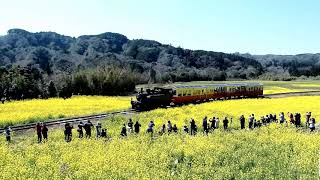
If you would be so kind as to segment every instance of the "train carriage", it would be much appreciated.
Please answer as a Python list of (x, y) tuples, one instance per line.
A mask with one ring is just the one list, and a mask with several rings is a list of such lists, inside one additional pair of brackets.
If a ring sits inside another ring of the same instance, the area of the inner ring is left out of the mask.
[(156, 88), (152, 90), (149, 89), (145, 92), (141, 91), (137, 96), (137, 101), (132, 101), (131, 103), (133, 109), (141, 110), (145, 110), (152, 109), (163, 106), (176, 105), (192, 103), (202, 102), (210, 100), (219, 99), (244, 98), (247, 97), (256, 97), (263, 96), (263, 85), (259, 83), (236, 83), (234, 84), (215, 84), (193, 85), (172, 85), (167, 87), (161, 88)]

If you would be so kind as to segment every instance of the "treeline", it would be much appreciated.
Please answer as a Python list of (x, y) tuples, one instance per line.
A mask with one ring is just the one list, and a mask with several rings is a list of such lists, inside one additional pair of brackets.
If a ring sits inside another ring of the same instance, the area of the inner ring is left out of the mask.
[(116, 33), (109, 32), (96, 35), (87, 35), (76, 38), (65, 36), (52, 32), (43, 32), (33, 33), (20, 29), (11, 29), (6, 36), (0, 36), (0, 66), (10, 69), (12, 65), (28, 66), (26, 65), (36, 66), (50, 77), (65, 73), (72, 74), (80, 70), (90, 69), (103, 66), (112, 66), (125, 67), (131, 71), (136, 72), (146, 77), (151, 78), (146, 81), (155, 82), (197, 81), (204, 80), (248, 79), (258, 78), (264, 71), (260, 63), (253, 59), (243, 57), (239, 55), (208, 51), (184, 49), (180, 47), (175, 47), (171, 45), (162, 44), (156, 41), (139, 39), (129, 40), (126, 36)]
[(0, 68), (0, 99), (5, 100), (15, 99), (16, 100), (38, 98), (60, 97), (64, 98), (68, 98), (74, 95), (125, 95), (134, 91), (136, 83), (143, 83), (147, 80), (142, 75), (129, 70), (129, 69), (117, 67), (102, 67), (93, 69), (81, 70), (71, 74), (63, 74), (51, 77), (44, 73), (38, 68), (30, 66), (24, 67), (15, 66), (9, 69)]

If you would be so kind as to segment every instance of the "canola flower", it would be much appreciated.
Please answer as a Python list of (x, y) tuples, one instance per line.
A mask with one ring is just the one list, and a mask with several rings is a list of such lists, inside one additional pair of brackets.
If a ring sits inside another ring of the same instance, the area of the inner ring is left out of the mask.
[(285, 179), (316, 179), (318, 175), (318, 153), (320, 145), (319, 134), (298, 132), (293, 128), (286, 128), (282, 126), (271, 124), (272, 125), (251, 131), (247, 130), (240, 130), (228, 132), (217, 130), (207, 136), (200, 134), (193, 136), (182, 134), (157, 136), (153, 138), (143, 133), (139, 135), (130, 135), (126, 138), (120, 138), (116, 136), (107, 141), (103, 139), (75, 139), (69, 143), (62, 141), (63, 134), (60, 130), (52, 132), (49, 141), (43, 144), (36, 144), (34, 139), (29, 138), (15, 144), (0, 143), (0, 161), (1, 179), (91, 179), (220, 179), (260, 179), (264, 178)]
[(99, 113), (121, 110), (130, 109), (130, 97), (115, 97), (93, 96), (75, 96), (70, 99), (52, 98), (53, 99), (43, 100), (39, 99), (20, 101), (16, 101), (8, 102), (4, 104), (0, 104), (0, 127), (7, 125), (21, 124), (26, 123), (32, 122), (43, 121), (50, 119), (54, 119), (58, 118), (78, 116), (83, 115), (89, 115)]
[[(312, 111), (317, 120), (320, 115), (318, 105), (320, 97), (305, 97), (304, 96), (276, 99), (248, 99), (212, 102), (167, 109), (159, 109), (132, 116), (134, 122), (138, 119), (142, 125), (142, 132), (138, 135), (130, 134), (125, 138), (120, 138), (119, 134), (122, 124), (128, 121), (128, 117), (120, 116), (114, 116), (103, 121), (103, 127), (107, 127), (108, 134), (111, 138), (107, 140), (103, 139), (76, 139), (76, 130), (73, 131), (73, 140), (69, 143), (63, 142), (63, 129), (49, 130), (49, 142), (37, 145), (35, 133), (14, 137), (12, 143), (8, 144), (2, 140), (0, 144), (0, 179), (138, 179), (268, 179), (318, 179), (318, 155), (320, 148), (320, 133), (310, 133), (288, 125), (273, 124), (253, 130), (239, 130), (238, 118), (242, 113), (246, 116), (254, 112), (258, 116), (273, 112), (277, 113), (281, 111), (299, 112)], [(159, 130), (160, 126), (170, 120), (180, 128), (189, 122), (190, 117), (194, 117), (199, 128), (198, 135), (194, 136), (187, 135), (182, 133), (159, 136), (156, 132), (153, 137), (145, 133), (148, 121), (154, 120), (156, 125), (155, 132)], [(212, 117), (210, 115), (221, 118), (225, 116), (234, 118), (229, 131), (217, 130), (207, 136), (201, 132), (201, 123), (204, 116)]]
[[(264, 94), (271, 94), (282, 93), (297, 92), (301, 92), (302, 90), (298, 89), (291, 89), (282, 87), (274, 86), (268, 86), (264, 88)], [(307, 90), (303, 90), (304, 91), (309, 91)]]

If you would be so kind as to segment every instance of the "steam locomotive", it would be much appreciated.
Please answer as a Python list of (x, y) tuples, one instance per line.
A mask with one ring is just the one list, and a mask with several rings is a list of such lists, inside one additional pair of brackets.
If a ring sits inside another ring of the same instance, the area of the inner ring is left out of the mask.
[(136, 95), (136, 101), (131, 100), (132, 109), (142, 111), (154, 109), (159, 107), (163, 107), (203, 102), (211, 100), (221, 99), (244, 98), (254, 98), (263, 96), (263, 85), (259, 83), (238, 83), (234, 84), (219, 84), (197, 85), (175, 85), (168, 87), (161, 88), (157, 87), (153, 89), (146, 89), (145, 91), (141, 88), (140, 92)]

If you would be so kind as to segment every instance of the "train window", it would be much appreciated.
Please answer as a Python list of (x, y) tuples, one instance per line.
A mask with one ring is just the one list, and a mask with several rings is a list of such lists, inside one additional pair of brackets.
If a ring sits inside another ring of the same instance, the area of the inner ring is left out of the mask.
[(187, 93), (188, 96), (191, 96), (191, 92), (192, 94), (191, 90), (188, 90)]

